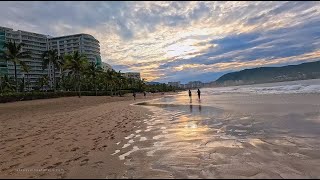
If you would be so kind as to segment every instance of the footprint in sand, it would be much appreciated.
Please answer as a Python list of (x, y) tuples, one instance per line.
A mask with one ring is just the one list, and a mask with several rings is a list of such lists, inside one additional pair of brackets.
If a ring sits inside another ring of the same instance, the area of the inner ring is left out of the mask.
[(52, 165), (57, 166), (58, 166), (62, 164), (62, 162), (58, 162)]
[(77, 147), (74, 147), (76, 148), (72, 148), (71, 151), (76, 151), (81, 148)]
[(88, 164), (89, 159), (85, 159), (81, 161), (80, 166), (82, 166)]

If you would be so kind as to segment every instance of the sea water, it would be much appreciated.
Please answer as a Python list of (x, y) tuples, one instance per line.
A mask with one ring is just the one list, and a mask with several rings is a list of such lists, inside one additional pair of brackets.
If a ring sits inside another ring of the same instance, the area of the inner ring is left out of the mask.
[[(144, 120), (147, 129), (142, 129), (141, 136), (145, 137), (144, 141), (135, 140), (133, 145), (140, 148), (130, 153), (130, 169), (135, 169), (136, 177), (143, 178), (151, 177), (174, 178), (320, 178), (320, 95), (320, 80), (310, 80), (228, 87), (206, 88), (201, 89), (201, 99), (198, 99), (195, 89), (190, 100), (187, 91), (181, 92), (176, 95), (167, 96), (139, 104), (149, 109), (152, 113), (151, 117)], [(122, 160), (126, 159), (121, 155)]]

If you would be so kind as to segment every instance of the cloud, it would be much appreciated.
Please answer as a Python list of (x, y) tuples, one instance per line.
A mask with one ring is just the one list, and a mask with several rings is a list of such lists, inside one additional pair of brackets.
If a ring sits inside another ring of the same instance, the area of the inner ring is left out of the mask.
[(224, 73), (245, 68), (268, 65), (276, 66), (286, 64), (293, 64), (298, 62), (318, 60), (320, 45), (320, 20), (319, 3), (310, 1), (306, 2), (246, 2), (242, 1), (218, 2), (195, 2), (189, 1), (179, 2), (71, 2), (0, 2), (0, 24), (7, 27), (57, 36), (79, 33), (87, 33), (92, 35), (100, 41), (102, 59), (118, 70), (127, 71), (140, 71), (142, 76), (148, 80), (157, 80), (162, 82), (177, 80), (186, 81), (193, 80), (210, 81), (214, 80)]

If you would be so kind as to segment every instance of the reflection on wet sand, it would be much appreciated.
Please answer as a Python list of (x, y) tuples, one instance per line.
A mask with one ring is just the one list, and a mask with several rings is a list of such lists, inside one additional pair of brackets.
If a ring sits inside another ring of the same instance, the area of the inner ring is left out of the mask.
[[(137, 141), (134, 145), (140, 148), (131, 153), (129, 158), (125, 159), (129, 169), (135, 171), (133, 178), (320, 178), (320, 144), (318, 140), (320, 136), (319, 112), (300, 115), (289, 113), (287, 115), (241, 114), (207, 105), (200, 100), (188, 105), (188, 99), (184, 102), (171, 104), (170, 99), (166, 99), (166, 104), (161, 100), (154, 102), (139, 103), (152, 111), (153, 115), (144, 121), (148, 128), (140, 134), (148, 140), (141, 142)], [(180, 98), (174, 96), (175, 100)]]

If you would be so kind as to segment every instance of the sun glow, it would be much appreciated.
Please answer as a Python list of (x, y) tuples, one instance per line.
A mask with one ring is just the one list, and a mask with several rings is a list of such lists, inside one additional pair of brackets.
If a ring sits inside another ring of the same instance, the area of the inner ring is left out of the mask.
[(166, 58), (181, 58), (185, 59), (186, 58), (190, 58), (196, 56), (209, 49), (210, 48), (214, 48), (216, 45), (213, 44), (201, 43), (201, 41), (193, 39), (188, 39), (180, 43), (173, 44), (164, 49), (166, 56)]
[(181, 44), (174, 44), (170, 46), (166, 49), (167, 53), (166, 51), (168, 57), (170, 58), (171, 57), (179, 57), (189, 53), (197, 51), (196, 50), (196, 48), (191, 45), (185, 44), (187, 45)]

